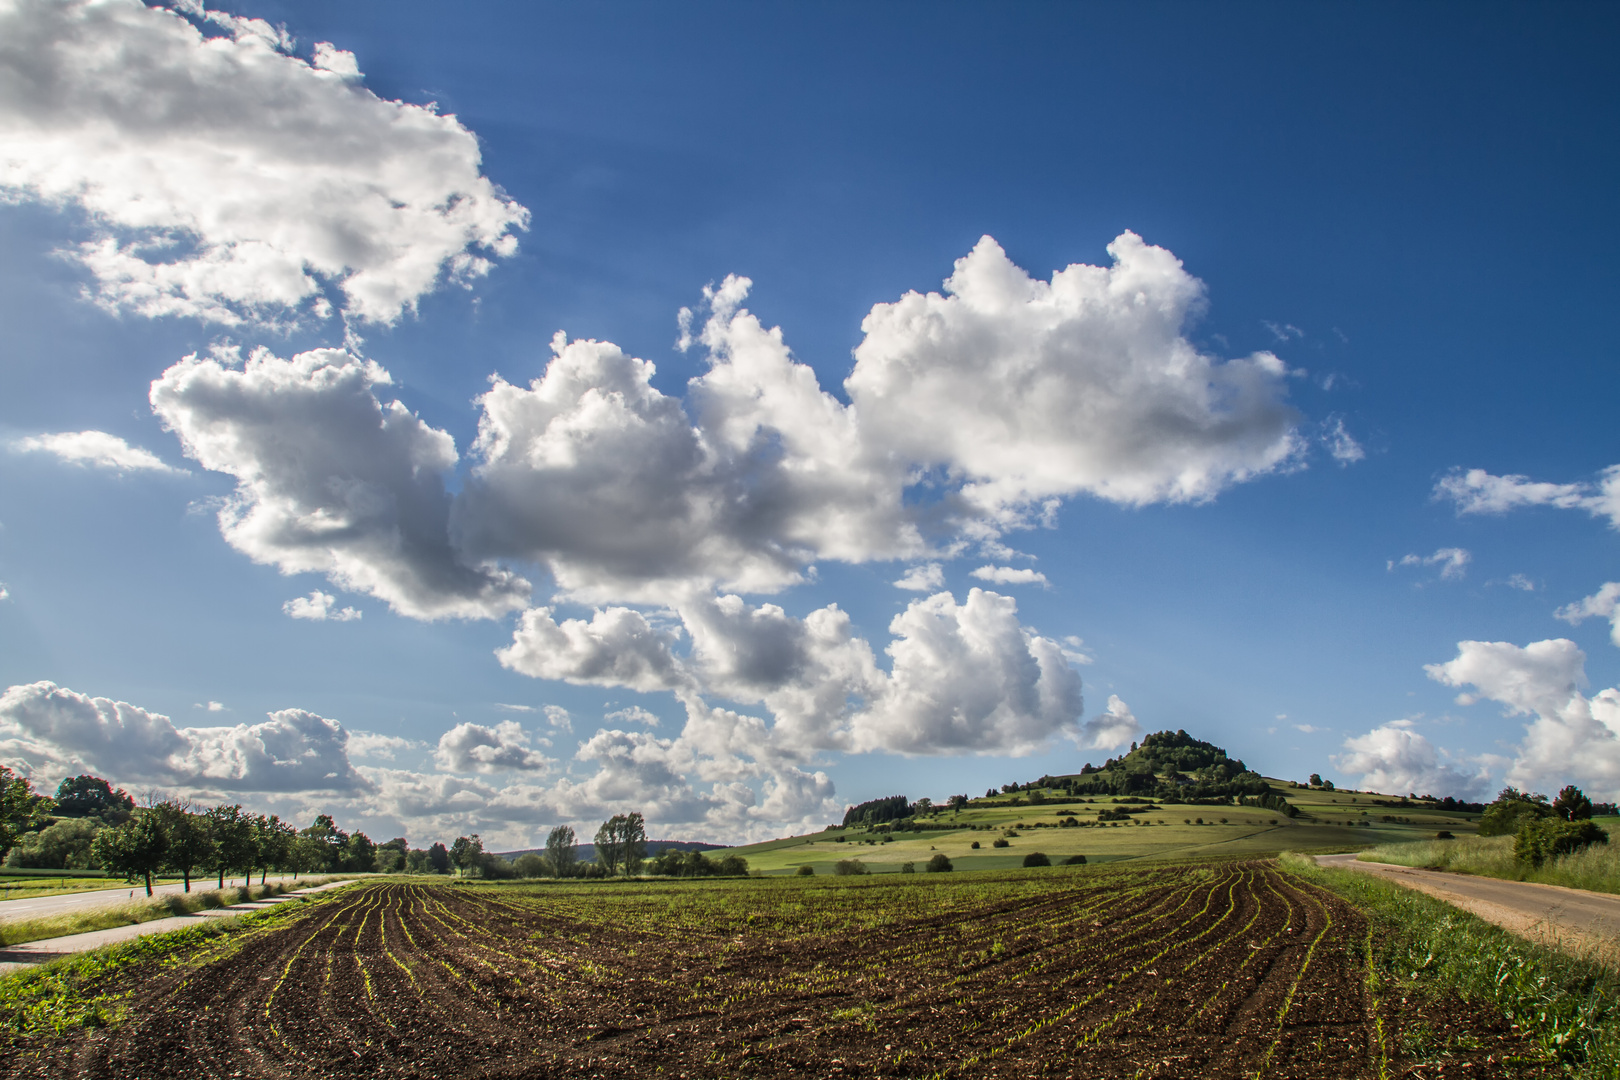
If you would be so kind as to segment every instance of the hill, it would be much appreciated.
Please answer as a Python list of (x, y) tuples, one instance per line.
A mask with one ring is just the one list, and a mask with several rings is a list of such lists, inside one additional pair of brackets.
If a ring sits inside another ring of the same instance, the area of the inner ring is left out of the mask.
[(859, 859), (872, 872), (896, 872), (909, 862), (919, 871), (935, 854), (944, 853), (959, 870), (1013, 868), (1035, 851), (1054, 861), (1085, 854), (1088, 862), (1269, 854), (1285, 850), (1357, 850), (1377, 844), (1431, 838), (1440, 830), (1462, 835), (1476, 832), (1480, 806), (1453, 801), (1344, 790), (1261, 776), (1222, 748), (1175, 730), (1149, 734), (1122, 757), (1069, 774), (991, 789), (983, 797), (952, 796), (941, 805), (896, 795), (849, 807), (843, 822), (819, 832), (728, 849), (765, 873), (793, 873), (806, 864), (816, 873), (830, 873), (840, 860)]

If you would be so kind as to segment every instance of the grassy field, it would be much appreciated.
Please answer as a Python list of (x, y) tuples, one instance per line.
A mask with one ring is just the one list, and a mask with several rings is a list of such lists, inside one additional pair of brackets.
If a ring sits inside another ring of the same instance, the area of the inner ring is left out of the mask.
[[(1083, 853), (1089, 862), (1274, 854), (1285, 850), (1350, 851), (1413, 840), (1445, 830), (1461, 836), (1475, 831), (1474, 816), (1415, 805), (1396, 809), (1375, 804), (1371, 794), (1293, 788), (1278, 780), (1272, 787), (1302, 811), (1296, 818), (1252, 807), (1157, 804), (1160, 808), (1122, 822), (1097, 824), (1097, 811), (1133, 805), (1105, 796), (1078, 803), (1032, 805), (1025, 796), (972, 800), (964, 810), (939, 812), (929, 823), (953, 827), (948, 831), (882, 833), (860, 828), (836, 829), (710, 853), (717, 857), (734, 852), (747, 859), (751, 868), (771, 875), (796, 873), (802, 864), (819, 874), (831, 873), (839, 860), (858, 859), (873, 873), (895, 873), (908, 861), (920, 872), (933, 854), (944, 852), (958, 871), (1019, 868), (1026, 854), (1038, 851), (1055, 861)], [(1093, 825), (1063, 828), (1058, 823), (1068, 816)], [(1006, 848), (991, 847), (998, 837), (1009, 841)]]
[[(122, 878), (111, 878), (98, 874), (94, 876), (81, 876), (63, 875), (53, 872), (32, 872), (22, 873), (0, 870), (0, 901), (121, 888), (128, 888)], [(179, 881), (179, 877), (155, 878), (154, 885)]]
[(1538, 869), (1514, 858), (1514, 837), (1460, 836), (1453, 840), (1426, 840), (1383, 843), (1361, 854), (1362, 860), (1417, 867), (1432, 868), (1512, 880), (1529, 881), (1610, 893), (1620, 892), (1620, 819), (1612, 816), (1592, 819), (1618, 841), (1553, 858)]

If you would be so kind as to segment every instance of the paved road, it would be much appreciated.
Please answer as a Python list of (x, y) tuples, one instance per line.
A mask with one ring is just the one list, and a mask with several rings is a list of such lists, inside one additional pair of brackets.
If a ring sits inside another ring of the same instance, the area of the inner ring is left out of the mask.
[(1316, 856), (1319, 865), (1375, 874), (1442, 899), (1517, 934), (1547, 944), (1595, 954), (1611, 964), (1620, 963), (1620, 896), (1535, 883), (1518, 882), (1447, 872), (1360, 861), (1352, 854)]
[[(123, 886), (111, 889), (69, 893), (59, 895), (0, 901), (0, 921), (43, 917), (102, 907), (110, 907), (145, 898), (144, 886)], [(154, 885), (154, 896), (183, 893), (183, 883)], [(192, 879), (193, 891), (215, 888), (217, 879), (205, 876)], [(271, 876), (266, 880), (273, 881), (292, 881), (291, 875)], [(227, 884), (239, 885), (245, 880), (239, 876), (227, 879)]]
[(269, 898), (218, 909), (209, 909), (193, 915), (179, 916), (75, 935), (0, 947), (0, 978), (5, 975), (68, 955), (153, 934), (177, 930), (211, 918), (235, 916), (300, 899), (312, 894), (354, 883), (354, 880), (342, 880)]

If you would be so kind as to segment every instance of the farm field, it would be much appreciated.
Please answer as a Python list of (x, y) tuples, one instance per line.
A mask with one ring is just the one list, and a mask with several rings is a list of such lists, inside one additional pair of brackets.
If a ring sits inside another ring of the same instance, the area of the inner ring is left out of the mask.
[[(1063, 829), (1058, 823), (1066, 817), (1095, 822), (1098, 810), (1134, 805), (1104, 795), (1082, 802), (1032, 804), (1020, 798), (974, 799), (965, 809), (944, 811), (930, 819), (931, 825), (954, 828), (885, 834), (862, 827), (839, 828), (711, 853), (721, 855), (733, 852), (747, 858), (750, 868), (769, 874), (790, 874), (807, 864), (817, 873), (830, 873), (839, 860), (859, 858), (871, 873), (897, 872), (906, 861), (921, 869), (936, 852), (945, 852), (958, 870), (1006, 869), (1021, 866), (1024, 855), (1038, 850), (1054, 861), (1081, 853), (1090, 861), (1252, 856), (1290, 850), (1359, 850), (1377, 845), (1432, 838), (1440, 829), (1467, 836), (1477, 830), (1473, 815), (1418, 806), (1394, 809), (1372, 802), (1385, 796), (1294, 788), (1273, 780), (1273, 790), (1301, 809), (1297, 819), (1254, 807), (1166, 804), (1122, 822)], [(1006, 848), (992, 848), (994, 839), (1007, 838)]]
[(1268, 863), (1255, 860), (950, 875), (520, 886), (385, 882), (356, 887), (230, 945), (115, 972), (84, 990), (122, 1020), (105, 1029), (29, 1035), (10, 1047), (9, 1075), (64, 1077), (275, 1077), (832, 1076), (1338, 1077), (1407, 1075), (1411, 1050), (1421, 1042), (1425, 1075), (1517, 1076), (1500, 1063), (1522, 1048), (1503, 1019), (1450, 1002), (1405, 1005), (1369, 978), (1370, 925), (1352, 905)]

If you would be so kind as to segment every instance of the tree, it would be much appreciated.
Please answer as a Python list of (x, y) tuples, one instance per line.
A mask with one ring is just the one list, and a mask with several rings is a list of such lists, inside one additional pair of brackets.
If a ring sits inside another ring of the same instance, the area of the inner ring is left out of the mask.
[(253, 820), (253, 835), (256, 864), (261, 873), (261, 885), (264, 881), (269, 868), (284, 869), (290, 861), (297, 836), (296, 831), (291, 824), (282, 822), (277, 814), (268, 816), (256, 815)]
[(408, 864), (409, 850), (406, 838), (397, 837), (378, 845), (376, 849), (376, 869), (383, 873), (396, 873), (405, 870)]
[(1561, 790), (1552, 804), (1552, 810), (1557, 817), (1565, 821), (1574, 821), (1592, 818), (1592, 801), (1575, 785), (1568, 785)]
[(1553, 813), (1544, 796), (1526, 794), (1510, 787), (1503, 790), (1496, 801), (1487, 807), (1482, 814), (1478, 831), (1481, 836), (1516, 835), (1525, 823), (1548, 817)]
[(256, 848), (252, 815), (244, 814), (239, 804), (222, 804), (208, 810), (204, 815), (213, 846), (212, 863), (218, 875), (217, 887), (223, 889), (225, 875), (239, 870), (250, 874), (256, 859)]
[(431, 872), (438, 874), (448, 873), (450, 866), (450, 859), (448, 850), (442, 842), (434, 842), (427, 851), (427, 860), (431, 868)]
[(189, 803), (171, 800), (159, 803), (146, 812), (159, 818), (167, 836), (166, 866), (183, 874), (184, 891), (190, 893), (192, 873), (200, 867), (212, 865), (215, 855), (213, 836), (208, 822), (191, 813)]
[(97, 869), (91, 851), (94, 838), (105, 825), (97, 818), (62, 818), (41, 830), (23, 834), (5, 859), (5, 866), (41, 869)]
[(4, 857), (16, 843), (20, 835), (37, 827), (42, 823), (52, 800), (36, 795), (27, 779), (14, 773), (7, 767), (0, 765), (0, 858)]
[(464, 836), (458, 837), (449, 850), (449, 860), (459, 873), (464, 874), (480, 866), (483, 853), (483, 844), (478, 834), (474, 834), (470, 837)]
[(342, 866), (346, 872), (370, 873), (376, 869), (375, 845), (363, 832), (357, 831), (349, 837), (343, 851)]
[(317, 843), (320, 847), (308, 849), (319, 853), (319, 865), (309, 868), (318, 872), (328, 873), (336, 871), (341, 866), (343, 854), (349, 839), (348, 834), (338, 829), (330, 815), (322, 814), (316, 817), (311, 826), (302, 831), (300, 835)]
[(954, 870), (953, 864), (944, 852), (936, 852), (930, 859), (926, 867), (927, 872), (949, 872)]
[(517, 875), (524, 878), (535, 878), (553, 876), (549, 861), (546, 856), (533, 852), (526, 852), (518, 857), (513, 863), (513, 867)]
[(1051, 865), (1049, 857), (1040, 852), (1030, 852), (1024, 856), (1022, 865), (1025, 867), (1047, 867)]
[(1322, 786), (1322, 779), (1320, 775), (1315, 773), (1312, 773), (1309, 778), (1309, 786), (1313, 788), (1318, 788)]
[(595, 845), (599, 861), (610, 875), (617, 873), (621, 868), (626, 875), (638, 873), (646, 851), (646, 837), (643, 816), (638, 812), (613, 816), (600, 827), (595, 836)]
[(143, 875), (147, 895), (152, 896), (152, 874), (163, 866), (167, 855), (167, 838), (160, 815), (148, 810), (137, 815), (123, 825), (101, 830), (92, 844), (92, 853), (97, 862), (109, 872), (121, 874), (131, 881)]
[(577, 859), (577, 839), (574, 829), (565, 825), (559, 825), (550, 830), (545, 843), (546, 855), (553, 873), (558, 877), (563, 878), (573, 876)]
[(56, 812), (64, 816), (75, 817), (93, 815), (124, 820), (134, 806), (134, 799), (121, 789), (114, 791), (105, 779), (88, 775), (81, 775), (63, 779), (56, 790)]

